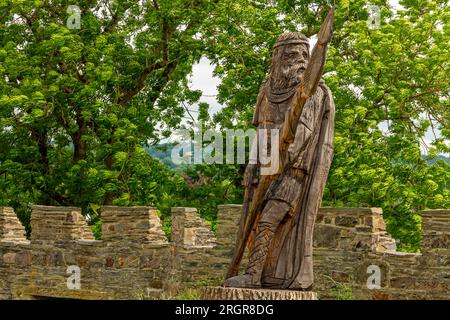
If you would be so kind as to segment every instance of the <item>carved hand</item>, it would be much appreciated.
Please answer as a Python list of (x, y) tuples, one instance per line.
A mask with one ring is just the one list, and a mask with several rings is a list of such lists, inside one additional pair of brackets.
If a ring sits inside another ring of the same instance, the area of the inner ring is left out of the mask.
[(242, 184), (243, 186), (248, 187), (252, 185), (254, 185), (258, 183), (258, 175), (257, 177), (258, 165), (256, 164), (248, 164), (245, 171)]

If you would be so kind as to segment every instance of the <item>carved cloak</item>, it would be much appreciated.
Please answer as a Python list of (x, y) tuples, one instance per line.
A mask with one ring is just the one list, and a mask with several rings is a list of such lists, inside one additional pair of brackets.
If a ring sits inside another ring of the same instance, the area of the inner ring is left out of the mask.
[(312, 246), (315, 217), (320, 206), (333, 155), (334, 124), (335, 114), (335, 108), (331, 92), (322, 82), (320, 87), (323, 91), (323, 103), (320, 103), (320, 114), (315, 124), (318, 130), (314, 130), (310, 141), (301, 159), (301, 167), (308, 168), (307, 173), (302, 179), (300, 187), (298, 200), (295, 205), (292, 216), (287, 216), (278, 228), (272, 242), (263, 272), (262, 281), (262, 286), (295, 290), (308, 289), (313, 285), (313, 273)]

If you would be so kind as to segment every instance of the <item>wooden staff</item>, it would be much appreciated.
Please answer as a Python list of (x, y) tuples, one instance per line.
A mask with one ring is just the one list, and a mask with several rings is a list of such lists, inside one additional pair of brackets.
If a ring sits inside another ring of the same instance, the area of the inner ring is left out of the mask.
[[(288, 147), (294, 140), (301, 113), (306, 102), (310, 97), (314, 95), (319, 84), (322, 75), (326, 57), (327, 48), (332, 36), (334, 16), (334, 8), (332, 8), (325, 19), (318, 34), (318, 40), (312, 52), (310, 61), (303, 75), (293, 103), (285, 117), (281, 131), (279, 149), (280, 156), (279, 167), (277, 173), (272, 175), (262, 175), (257, 187), (254, 191), (252, 185), (248, 186), (249, 190), (246, 189), (246, 203), (243, 209), (238, 232), (237, 241), (233, 257), (226, 275), (227, 279), (238, 274), (240, 264), (252, 231), (257, 222), (262, 202), (269, 187), (284, 170), (288, 157)], [(248, 205), (249, 195), (253, 198), (249, 207)]]

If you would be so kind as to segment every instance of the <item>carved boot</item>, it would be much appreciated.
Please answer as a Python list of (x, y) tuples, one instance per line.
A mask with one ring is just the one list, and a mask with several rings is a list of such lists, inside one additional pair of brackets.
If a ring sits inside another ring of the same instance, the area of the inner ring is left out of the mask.
[(264, 265), (268, 253), (269, 247), (273, 239), (274, 233), (268, 226), (264, 226), (257, 234), (255, 240), (254, 245), (250, 253), (248, 266), (244, 275), (235, 276), (225, 280), (224, 287), (253, 288), (261, 288), (261, 279)]

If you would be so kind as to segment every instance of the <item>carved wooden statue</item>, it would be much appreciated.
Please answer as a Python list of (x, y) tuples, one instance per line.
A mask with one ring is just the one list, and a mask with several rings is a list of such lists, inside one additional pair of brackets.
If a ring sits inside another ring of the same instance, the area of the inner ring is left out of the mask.
[[(280, 159), (277, 173), (269, 175), (257, 174), (263, 165), (249, 164), (244, 175), (245, 199), (234, 256), (224, 283), (225, 287), (259, 288), (257, 287), (297, 290), (310, 290), (313, 282), (312, 241), (314, 222), (322, 197), (333, 155), (333, 143), (335, 110), (331, 92), (321, 79), (328, 44), (331, 39), (334, 11), (331, 9), (318, 35), (318, 41), (310, 56), (308, 38), (298, 32), (283, 33), (278, 39), (274, 47), (269, 76), (263, 84), (258, 96), (253, 123), (259, 129), (280, 129), (279, 150)], [(249, 262), (244, 275), (238, 275), (239, 266), (246, 246), (249, 247)], [(267, 148), (271, 150), (272, 141)], [(271, 152), (278, 152), (273, 147)]]

